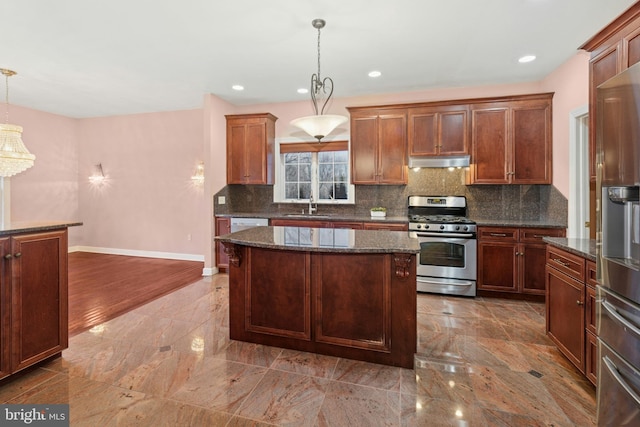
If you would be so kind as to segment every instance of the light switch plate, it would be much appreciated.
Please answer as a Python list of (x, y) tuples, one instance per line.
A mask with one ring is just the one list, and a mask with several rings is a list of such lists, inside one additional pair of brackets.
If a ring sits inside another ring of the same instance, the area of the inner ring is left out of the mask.
[(222, 205), (226, 204), (226, 197), (224, 196), (218, 196), (218, 204)]

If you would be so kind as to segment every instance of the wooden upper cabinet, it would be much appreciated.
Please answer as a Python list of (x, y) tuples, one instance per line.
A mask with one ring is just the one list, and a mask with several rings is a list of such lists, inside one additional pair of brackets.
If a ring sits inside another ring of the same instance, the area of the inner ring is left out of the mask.
[(471, 104), (471, 138), (472, 152), (469, 183), (474, 184), (550, 184), (552, 180), (552, 122), (552, 94), (545, 94), (516, 97), (508, 101)]
[(227, 184), (273, 184), (274, 174), (274, 160), (275, 126), (276, 117), (267, 113), (262, 114), (236, 115), (227, 115)]
[(623, 65), (624, 68), (627, 68), (639, 62), (640, 62), (640, 27), (637, 27), (628, 35), (624, 37), (623, 42), (623, 47), (625, 50), (625, 61)]
[(591, 131), (589, 133), (589, 163), (590, 179), (595, 182), (596, 176), (596, 131), (595, 133), (596, 125), (597, 95), (596, 87), (619, 73), (621, 68), (620, 59), (620, 43), (618, 43), (602, 52), (590, 61), (590, 82), (589, 101), (589, 127)]
[(595, 183), (596, 175), (596, 126), (597, 110), (596, 101), (597, 87), (604, 82), (636, 63), (640, 61), (640, 2), (636, 2), (617, 18), (578, 48), (591, 53), (590, 66), (589, 93), (589, 130), (590, 175), (591, 181)]
[(472, 183), (506, 184), (510, 181), (507, 172), (509, 155), (508, 138), (508, 128), (509, 110), (507, 105), (503, 103), (473, 107), (472, 108)]
[(410, 108), (408, 112), (408, 138), (409, 156), (424, 156), (457, 155), (468, 154), (469, 136), (469, 107), (465, 105), (454, 105), (450, 106), (442, 106)]
[(405, 109), (350, 108), (351, 130), (351, 171), (353, 184), (407, 184), (407, 114)]
[(522, 102), (512, 106), (511, 111), (512, 144), (511, 179), (511, 184), (552, 184), (552, 155), (551, 96), (549, 99), (537, 102)]

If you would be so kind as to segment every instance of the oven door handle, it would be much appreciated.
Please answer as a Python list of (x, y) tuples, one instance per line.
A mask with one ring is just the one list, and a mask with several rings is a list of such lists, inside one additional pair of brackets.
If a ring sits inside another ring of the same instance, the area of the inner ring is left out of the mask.
[(431, 237), (452, 238), (473, 238), (475, 234), (471, 233), (439, 233), (420, 232), (416, 233), (417, 238), (418, 237)]

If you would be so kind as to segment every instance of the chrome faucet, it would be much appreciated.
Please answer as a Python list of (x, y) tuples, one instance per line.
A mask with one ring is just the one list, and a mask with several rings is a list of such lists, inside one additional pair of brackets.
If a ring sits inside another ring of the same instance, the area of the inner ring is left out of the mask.
[(311, 192), (309, 198), (309, 203), (308, 214), (310, 215), (317, 211), (317, 203), (315, 207), (314, 205), (313, 192)]

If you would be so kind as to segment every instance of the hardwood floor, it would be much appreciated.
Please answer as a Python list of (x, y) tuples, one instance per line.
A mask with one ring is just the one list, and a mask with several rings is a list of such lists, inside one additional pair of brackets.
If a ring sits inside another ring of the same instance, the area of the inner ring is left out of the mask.
[(69, 253), (68, 263), (69, 267), (69, 336), (73, 336), (96, 325), (116, 317), (146, 303), (199, 280), (202, 276), (203, 262), (172, 260), (79, 252)]

